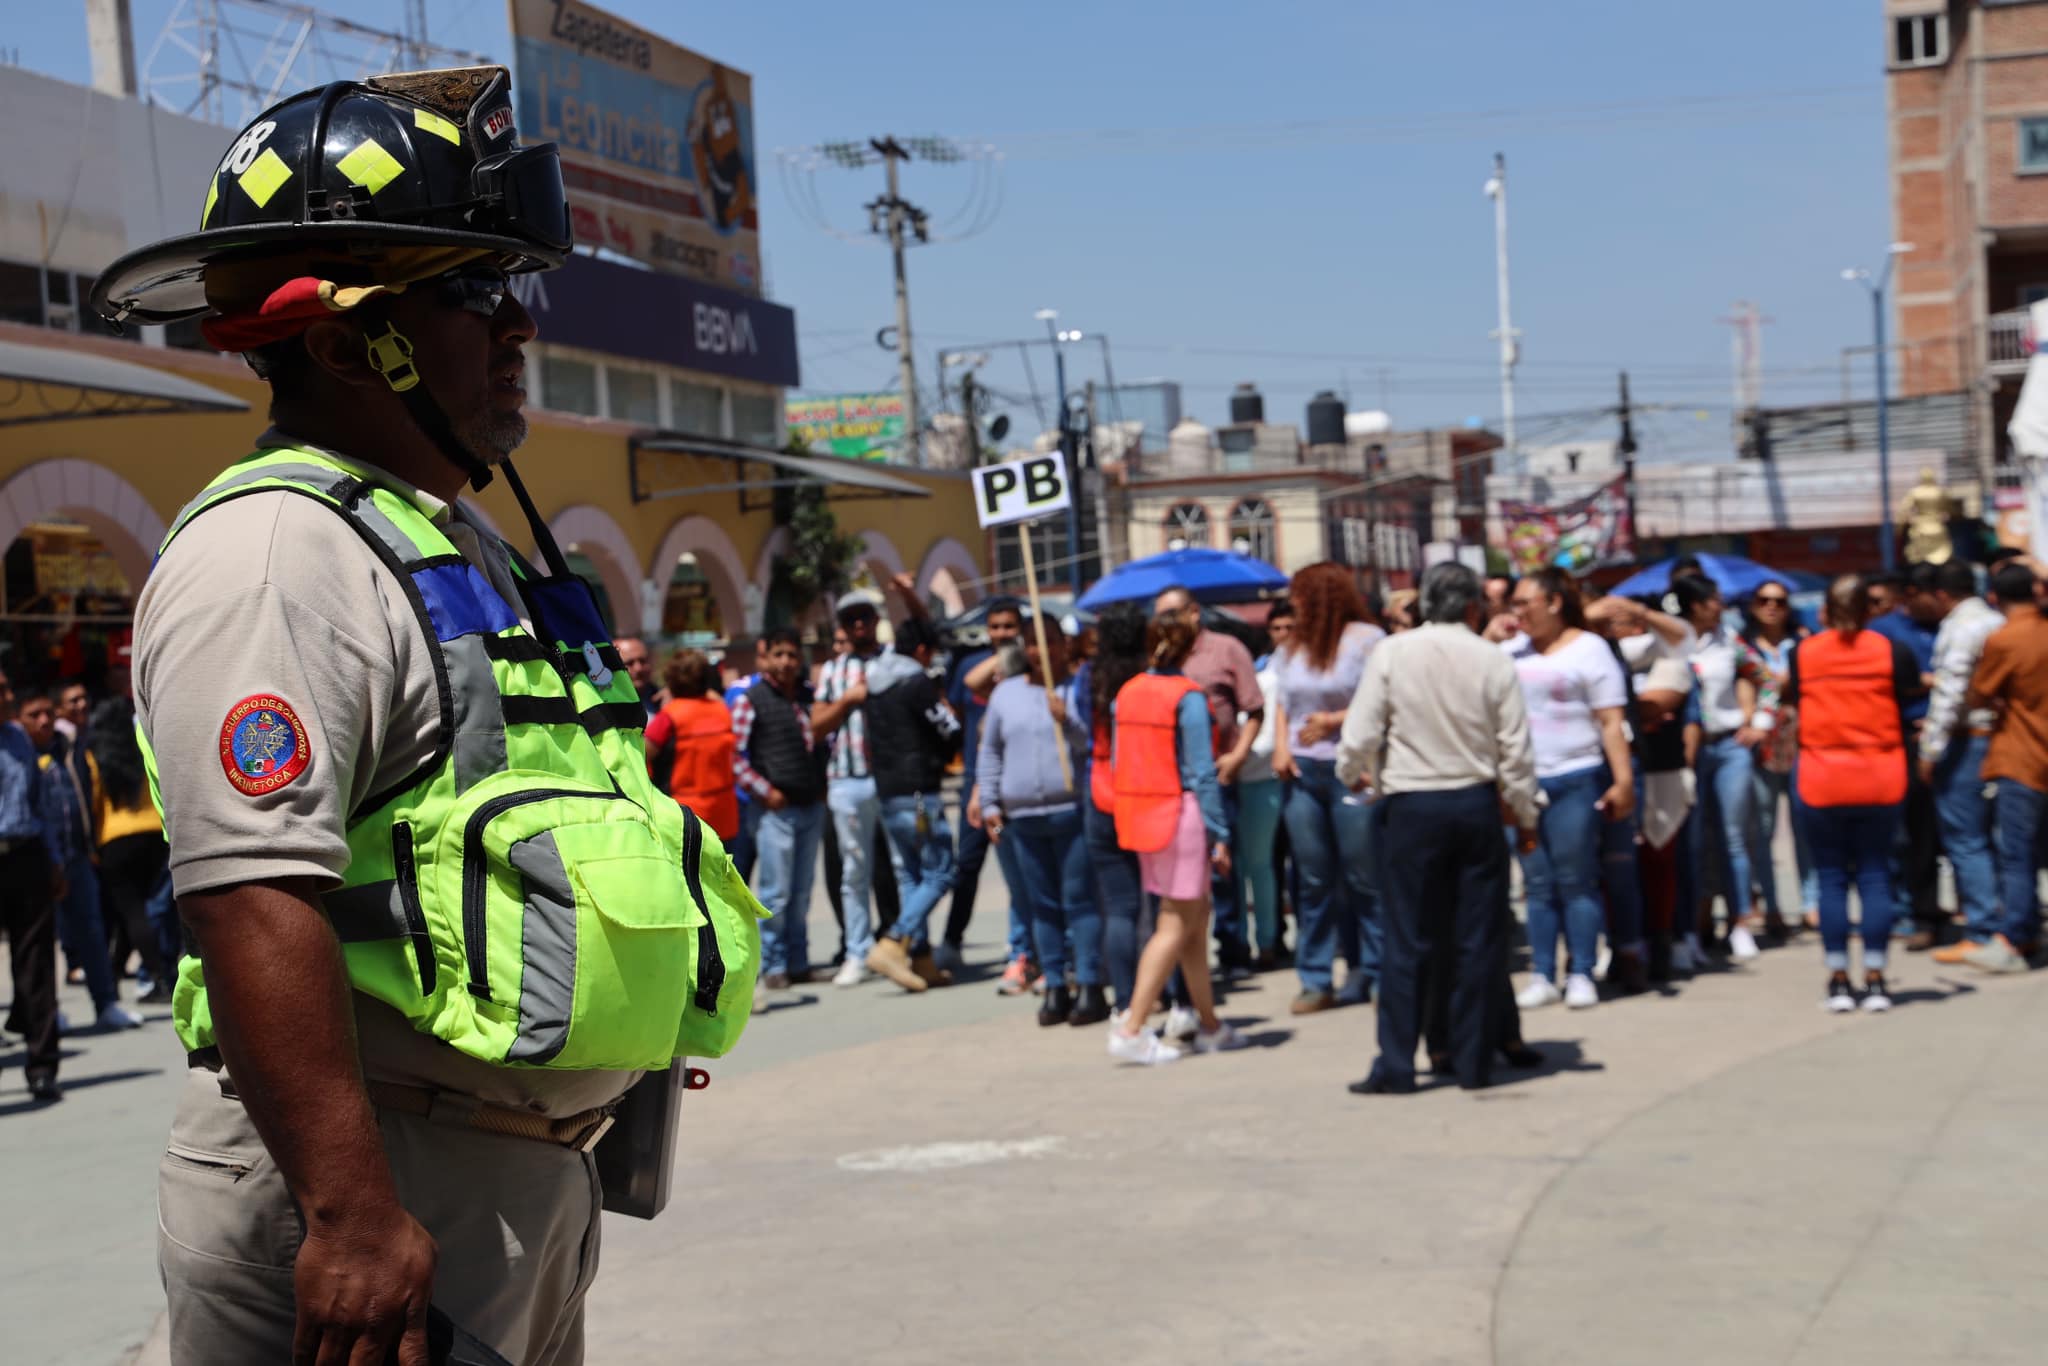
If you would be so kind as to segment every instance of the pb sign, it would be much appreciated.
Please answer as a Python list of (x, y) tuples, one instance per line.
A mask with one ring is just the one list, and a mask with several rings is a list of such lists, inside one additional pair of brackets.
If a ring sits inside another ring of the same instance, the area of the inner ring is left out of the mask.
[(1046, 454), (972, 470), (978, 520), (983, 529), (1031, 520), (1065, 510), (1070, 506), (1071, 496), (1061, 455)]

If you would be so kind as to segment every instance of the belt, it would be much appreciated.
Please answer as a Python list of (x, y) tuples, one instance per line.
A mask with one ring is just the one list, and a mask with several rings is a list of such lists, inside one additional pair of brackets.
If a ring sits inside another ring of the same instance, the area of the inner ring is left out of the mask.
[[(400, 1084), (372, 1081), (364, 1086), (369, 1099), (378, 1108), (501, 1135), (549, 1143), (579, 1152), (589, 1152), (613, 1125), (615, 1103), (559, 1118), (484, 1103), (462, 1094)], [(188, 1052), (188, 1066), (218, 1072), (223, 1068), (219, 1049), (210, 1047)], [(239, 1099), (231, 1077), (220, 1078), (221, 1093), (228, 1098)]]

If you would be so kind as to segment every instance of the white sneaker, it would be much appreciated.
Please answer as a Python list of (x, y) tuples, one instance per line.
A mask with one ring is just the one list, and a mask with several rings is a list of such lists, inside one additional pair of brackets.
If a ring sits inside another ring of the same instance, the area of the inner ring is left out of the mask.
[(1205, 1054), (1239, 1050), (1249, 1046), (1249, 1041), (1228, 1023), (1221, 1023), (1214, 1033), (1198, 1031), (1194, 1037), (1193, 1044), (1195, 1052)]
[(1184, 1041), (1196, 1037), (1199, 1031), (1199, 1015), (1189, 1007), (1175, 1006), (1168, 1011), (1161, 1035), (1166, 1038)]
[(868, 979), (869, 974), (863, 962), (850, 955), (833, 978), (833, 985), (840, 987), (850, 987), (859, 985)]
[(1751, 962), (1760, 956), (1760, 949), (1751, 930), (1741, 925), (1736, 925), (1730, 930), (1729, 939), (1731, 955), (1734, 960), (1740, 962)]
[(96, 1024), (103, 1028), (132, 1029), (143, 1027), (144, 1019), (139, 1013), (119, 1003), (112, 1003), (98, 1013)]
[(1563, 998), (1555, 985), (1550, 980), (1540, 977), (1531, 980), (1516, 997), (1516, 1004), (1522, 1009), (1535, 1009), (1555, 1004)]
[(1564, 1002), (1569, 1009), (1586, 1009), (1599, 1005), (1598, 991), (1592, 979), (1584, 974), (1573, 974), (1568, 977), (1564, 995)]
[(1888, 1011), (1892, 1004), (1883, 976), (1879, 975), (1867, 979), (1861, 1002), (1861, 1009), (1866, 1012), (1877, 1013)]
[(1671, 966), (1674, 973), (1693, 974), (1698, 968), (1698, 954), (1696, 946), (1690, 936), (1674, 941), (1671, 952)]
[(1161, 1065), (1178, 1060), (1183, 1055), (1180, 1049), (1162, 1041), (1158, 1035), (1147, 1029), (1134, 1036), (1125, 1034), (1118, 1030), (1111, 1030), (1108, 1042), (1108, 1052), (1113, 1059), (1122, 1062), (1147, 1066)]

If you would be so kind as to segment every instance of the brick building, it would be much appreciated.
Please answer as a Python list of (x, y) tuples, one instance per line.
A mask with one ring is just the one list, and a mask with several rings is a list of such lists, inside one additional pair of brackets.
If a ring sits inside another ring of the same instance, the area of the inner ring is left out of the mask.
[(1898, 392), (1908, 397), (1950, 393), (1969, 394), (1971, 438), (1979, 480), (1986, 486), (1998, 483), (2010, 456), (2005, 432), (2026, 363), (2025, 306), (2048, 295), (2048, 4), (2033, 0), (1885, 0), (1884, 13), (1894, 239), (1913, 245), (1897, 262), (1895, 284)]

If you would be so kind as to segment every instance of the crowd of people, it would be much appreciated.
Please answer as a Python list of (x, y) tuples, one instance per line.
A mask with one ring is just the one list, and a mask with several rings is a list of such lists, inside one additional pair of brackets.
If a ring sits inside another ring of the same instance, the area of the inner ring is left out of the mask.
[[(1790, 583), (1767, 579), (1732, 604), (1692, 558), (1676, 561), (1667, 590), (1648, 598), (1593, 596), (1558, 570), (1517, 579), (1444, 565), (1375, 606), (1339, 564), (1305, 567), (1255, 630), (1224, 630), (1181, 588), (1083, 620), (1034, 620), (1014, 598), (987, 605), (987, 646), (952, 657), (906, 582), (891, 646), (881, 644), (881, 603), (859, 591), (837, 600), (832, 655), (809, 670), (795, 631), (734, 643), (719, 667), (694, 650), (670, 659), (658, 691), (643, 646), (621, 648), (649, 700), (652, 770), (722, 836), (768, 911), (757, 1011), (812, 980), (850, 987), (879, 976), (913, 993), (952, 983), (991, 849), (1011, 903), (1001, 992), (1037, 996), (1040, 1025), (1109, 1025), (1112, 1057), (1147, 1064), (1244, 1043), (1215, 1013), (1214, 984), (1292, 966), (1295, 1015), (1379, 999), (1388, 1058), (1361, 1089), (1406, 1090), (1417, 1040), (1466, 1084), (1484, 1084), (1496, 1055), (1527, 1062), (1516, 1014), (1557, 1004), (1579, 1010), (1818, 932), (1831, 1010), (1885, 1011), (1894, 922), (1910, 927), (1904, 947), (1993, 972), (2023, 971), (2038, 939), (2035, 894), (2048, 789), (2048, 638), (2034, 563), (2008, 555), (1987, 572), (1960, 562), (1834, 581), (1817, 631), (1800, 625)], [(831, 961), (814, 961), (804, 922), (821, 849), (841, 943)], [(1524, 887), (1529, 974), (1518, 992), (1509, 977), (1511, 860)], [(1773, 872), (1772, 846), (1788, 822), (1798, 870), (1796, 914)], [(1860, 897), (1861, 979), (1850, 975), (1850, 886)], [(1936, 896), (1942, 859), (1955, 884), (1960, 927)], [(960, 825), (948, 822), (945, 782), (958, 762)]]

